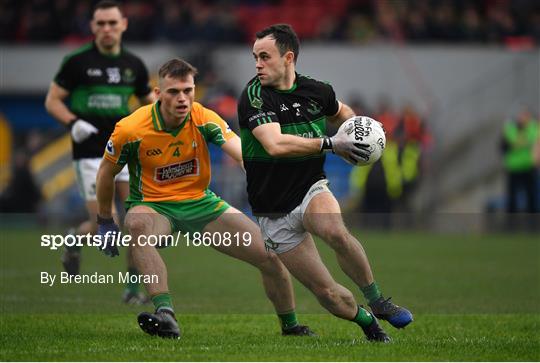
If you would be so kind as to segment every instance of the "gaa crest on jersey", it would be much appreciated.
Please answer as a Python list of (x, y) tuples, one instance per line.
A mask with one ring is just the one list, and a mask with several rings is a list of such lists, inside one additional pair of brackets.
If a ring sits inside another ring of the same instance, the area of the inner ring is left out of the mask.
[(109, 155), (114, 156), (115, 154), (115, 150), (114, 145), (112, 140), (108, 140), (107, 144), (106, 145), (106, 151)]
[(252, 107), (257, 108), (255, 109), (260, 109), (262, 107), (263, 103), (262, 99), (261, 99), (257, 97), (253, 97), (253, 98), (250, 103)]
[(193, 159), (188, 161), (171, 164), (165, 166), (157, 167), (155, 170), (154, 180), (159, 183), (167, 183), (174, 182), (181, 178), (189, 176), (195, 176), (199, 175), (200, 169), (200, 165), (198, 159)]
[(122, 77), (123, 82), (128, 83), (132, 83), (135, 79), (135, 75), (134, 71), (130, 68), (125, 68), (127, 69), (124, 69)]
[(310, 114), (315, 115), (321, 112), (322, 108), (318, 103), (314, 101), (310, 101), (309, 104), (309, 108), (308, 106), (307, 110)]

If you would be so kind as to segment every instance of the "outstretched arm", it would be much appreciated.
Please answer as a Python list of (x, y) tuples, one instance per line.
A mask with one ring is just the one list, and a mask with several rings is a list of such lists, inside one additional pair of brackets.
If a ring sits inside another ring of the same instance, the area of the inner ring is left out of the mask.
[(238, 136), (234, 136), (228, 140), (221, 146), (222, 150), (235, 160), (241, 164), (243, 163), (241, 145), (241, 141), (239, 137)]
[(309, 155), (317, 153), (321, 151), (322, 138), (306, 138), (294, 135), (282, 134), (280, 124), (274, 122), (261, 125), (253, 129), (252, 132), (255, 137), (262, 145), (268, 154), (274, 157), (289, 157)]

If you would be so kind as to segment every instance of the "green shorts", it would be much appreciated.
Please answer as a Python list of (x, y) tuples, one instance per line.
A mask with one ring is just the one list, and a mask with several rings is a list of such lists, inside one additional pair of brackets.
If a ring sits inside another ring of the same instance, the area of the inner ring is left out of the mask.
[(171, 225), (171, 233), (179, 232), (183, 233), (190, 232), (188, 233), (201, 232), (205, 226), (216, 219), (228, 209), (230, 205), (219, 197), (213, 192), (208, 189), (205, 192), (206, 195), (199, 199), (173, 202), (156, 202), (134, 201), (125, 201), (126, 211), (136, 206), (141, 205), (150, 207), (158, 213), (168, 218)]

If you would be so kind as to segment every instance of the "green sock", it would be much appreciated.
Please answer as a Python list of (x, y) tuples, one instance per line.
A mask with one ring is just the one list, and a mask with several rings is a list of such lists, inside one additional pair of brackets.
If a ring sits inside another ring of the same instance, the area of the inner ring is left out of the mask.
[(286, 313), (278, 314), (282, 329), (288, 329), (298, 325), (298, 322), (296, 314), (294, 310), (293, 311)]
[(171, 297), (169, 293), (162, 293), (151, 297), (151, 299), (157, 311), (161, 309), (166, 309), (171, 311), (175, 311), (173, 309), (172, 301)]
[(361, 327), (365, 327), (372, 323), (373, 319), (373, 317), (371, 313), (370, 313), (362, 307), (358, 306), (358, 311), (355, 317), (352, 321), (356, 323)]
[[(126, 285), (126, 289), (131, 293), (133, 294), (137, 294), (139, 291), (139, 284), (135, 282), (136, 283), (131, 282), (131, 278)], [(128, 267), (128, 272), (129, 276), (133, 276), (134, 275), (138, 276), (139, 274), (137, 269), (132, 267), (130, 267), (129, 269)]]
[(364, 296), (368, 301), (370, 304), (382, 296), (382, 295), (375, 281), (373, 283), (365, 287), (360, 288)]

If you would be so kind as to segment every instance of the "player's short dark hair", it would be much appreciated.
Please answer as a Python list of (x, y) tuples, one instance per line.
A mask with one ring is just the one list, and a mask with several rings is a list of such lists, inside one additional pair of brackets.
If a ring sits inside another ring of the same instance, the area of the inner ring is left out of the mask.
[(189, 75), (196, 76), (198, 72), (196, 68), (189, 63), (183, 60), (184, 59), (175, 58), (168, 61), (160, 68), (158, 73), (159, 79), (163, 79), (168, 76), (175, 79), (183, 79)]
[(113, 8), (118, 8), (121, 13), (122, 13), (122, 8), (120, 3), (116, 1), (112, 0), (101, 0), (94, 6), (92, 14), (93, 14), (98, 10), (108, 9)]
[(279, 51), (282, 57), (287, 51), (292, 51), (294, 55), (294, 62), (296, 63), (299, 53), (299, 40), (297, 35), (293, 29), (289, 24), (274, 24), (256, 33), (256, 38), (261, 39), (267, 36), (271, 35), (275, 40), (276, 45)]

